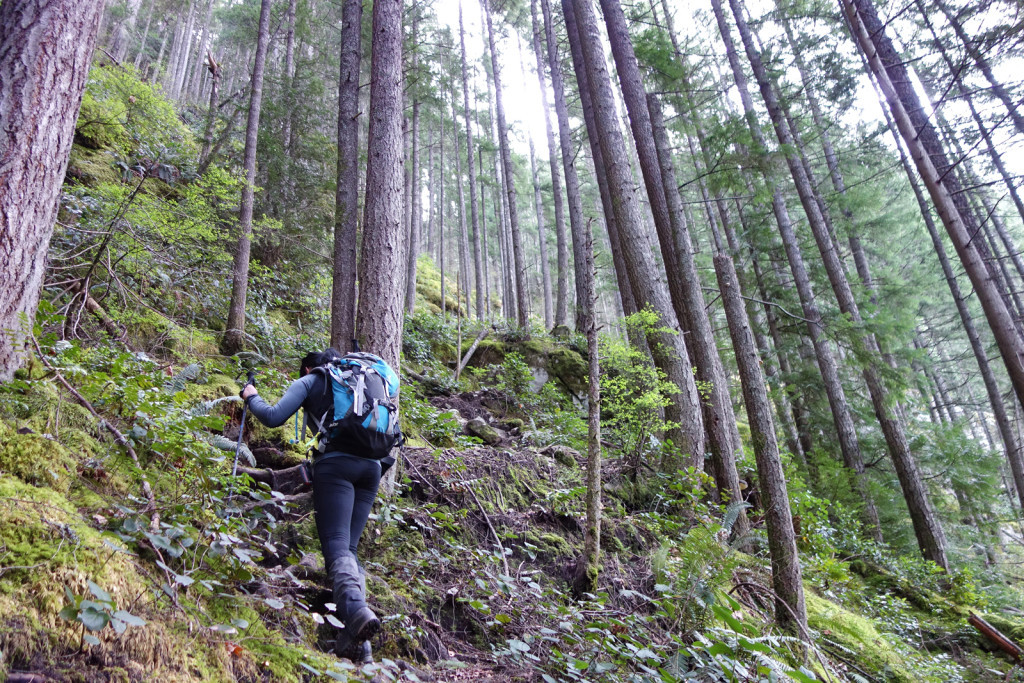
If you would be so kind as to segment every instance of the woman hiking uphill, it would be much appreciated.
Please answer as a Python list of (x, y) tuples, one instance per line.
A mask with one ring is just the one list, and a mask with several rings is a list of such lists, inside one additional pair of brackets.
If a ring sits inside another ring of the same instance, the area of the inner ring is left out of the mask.
[[(301, 407), (305, 409), (306, 425), (318, 434), (319, 448), (314, 453), (312, 481), (314, 510), (317, 530), (339, 617), (346, 627), (339, 633), (335, 647), (336, 654), (358, 663), (372, 662), (370, 640), (380, 628), (380, 620), (366, 604), (366, 577), (356, 558), (356, 550), (374, 501), (382, 474), (395, 461), (389, 457), (379, 458), (391, 450), (369, 450), (359, 437), (329, 427), (335, 416), (335, 385), (342, 376), (339, 365), (342, 355), (332, 348), (320, 353), (310, 353), (302, 360), (299, 379), (292, 383), (276, 405), (271, 406), (259, 396), (255, 387), (247, 384), (240, 393), (251, 413), (265, 425), (275, 427), (283, 424)], [(348, 381), (354, 374), (360, 381), (354, 393), (368, 397), (371, 405), (363, 414), (367, 416), (365, 423), (376, 425), (378, 410), (385, 425), (396, 420), (384, 380), (392, 377), (397, 393), (397, 377), (380, 359), (368, 354), (357, 354), (380, 362), (380, 377), (372, 365), (365, 373), (361, 366), (344, 376)], [(353, 408), (365, 402), (357, 399)], [(391, 424), (392, 431), (397, 432), (397, 424)], [(356, 431), (365, 431), (359, 424)]]

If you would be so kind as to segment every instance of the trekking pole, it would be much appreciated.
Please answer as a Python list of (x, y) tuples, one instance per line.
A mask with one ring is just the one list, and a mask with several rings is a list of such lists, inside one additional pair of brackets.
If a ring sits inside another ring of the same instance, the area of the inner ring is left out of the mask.
[[(243, 400), (243, 411), (239, 428), (239, 433), (236, 447), (232, 473), (232, 481), (229, 490), (229, 499), (233, 494), (233, 488), (237, 472), (238, 460), (244, 432), (244, 428), (247, 412), (247, 401)], [(247, 378), (246, 386), (251, 385), (255, 386), (255, 370), (249, 370)]]

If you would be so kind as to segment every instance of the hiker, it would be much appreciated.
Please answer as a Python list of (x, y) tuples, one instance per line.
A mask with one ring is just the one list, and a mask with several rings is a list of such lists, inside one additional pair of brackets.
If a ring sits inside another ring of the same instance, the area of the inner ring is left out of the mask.
[(380, 628), (380, 620), (366, 604), (366, 576), (356, 557), (356, 550), (376, 496), (381, 476), (395, 462), (390, 456), (382, 459), (362, 457), (345, 451), (346, 443), (328, 443), (322, 427), (334, 413), (334, 395), (326, 365), (343, 356), (332, 347), (322, 352), (306, 354), (300, 365), (300, 378), (292, 383), (277, 404), (272, 406), (261, 398), (252, 383), (242, 388), (241, 395), (253, 415), (269, 428), (282, 425), (301, 407), (305, 409), (306, 425), (319, 435), (320, 450), (314, 451), (312, 474), (315, 521), (328, 575), (332, 582), (334, 602), (344, 627), (339, 633), (335, 647), (336, 654), (358, 663), (372, 663), (372, 649), (369, 641)]

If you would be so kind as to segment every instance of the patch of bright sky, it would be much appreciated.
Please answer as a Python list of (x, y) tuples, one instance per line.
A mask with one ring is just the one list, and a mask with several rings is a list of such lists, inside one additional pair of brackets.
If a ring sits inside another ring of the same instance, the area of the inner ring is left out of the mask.
[[(510, 130), (510, 142), (516, 152), (525, 156), (529, 154), (528, 135), (532, 135), (538, 159), (547, 159), (546, 132), (539, 82), (536, 73), (536, 61), (529, 35), (524, 35), (519, 41), (513, 28), (505, 26), (499, 17), (495, 16), (491, 20), (496, 33), (496, 43), (500, 64), (504, 107)], [(486, 27), (481, 27), (481, 6), (478, 0), (461, 0), (466, 37), (467, 62), (471, 65), (477, 65), (475, 86), (471, 84), (469, 93), (472, 99), (474, 86), (481, 96), (476, 105), (482, 109), (486, 107), (486, 87), (483, 80), (484, 74), (480, 66), (486, 43)], [(460, 0), (435, 0), (434, 9), (440, 25), (449, 27), (457, 41), (459, 33), (459, 14)], [(549, 103), (551, 98), (549, 85)]]
[[(545, 122), (535, 59), (529, 35), (517, 36), (514, 29), (495, 16), (493, 20), (501, 69), (504, 105), (510, 128), (510, 141), (515, 151), (524, 156), (529, 154), (528, 136), (532, 136), (539, 163), (547, 158)], [(729, 68), (709, 3), (668, 0), (680, 40), (691, 38), (706, 46), (710, 54), (692, 59), (715, 59), (714, 70), (728, 75)], [(458, 36), (460, 2), (464, 11), (467, 57), (471, 65), (477, 65), (475, 85), (470, 86), (480, 93), (486, 92), (483, 73), (479, 66), (486, 42), (486, 35), (481, 25), (481, 7), (478, 0), (435, 0), (434, 8), (440, 24), (449, 26), (454, 36)], [(878, 97), (866, 73), (857, 77), (851, 106), (840, 113), (840, 125), (849, 130), (879, 125), (885, 118)], [(860, 61), (853, 44), (844, 31), (836, 32), (826, 23), (803, 21), (800, 29), (820, 35), (820, 47), (843, 53), (846, 64), (859, 65)], [(905, 36), (918, 47), (918, 53), (930, 52), (930, 36), (916, 35), (918, 28), (901, 17), (892, 24), (890, 33), (897, 38)], [(771, 21), (761, 25), (760, 40), (766, 44), (776, 44), (785, 41), (781, 28)], [(774, 0), (745, 0), (744, 4), (751, 17), (758, 18), (776, 9)], [(998, 75), (1011, 84), (1021, 67), (1021, 60), (1006, 60), (996, 66)], [(946, 116), (956, 120), (969, 120), (970, 114), (960, 101), (947, 103), (944, 109)], [(916, 72), (910, 74), (920, 99), (931, 112), (928, 98)], [(996, 130), (997, 144), (1020, 144), (1007, 130)], [(982, 15), (979, 26), (968, 27), (972, 33), (995, 23), (998, 18)], [(726, 93), (737, 111), (741, 107), (734, 84)], [(791, 67), (786, 78), (793, 84), (799, 83), (799, 74)], [(483, 94), (475, 106), (486, 107)], [(569, 72), (565, 76), (568, 83), (574, 82), (574, 76)], [(891, 146), (891, 139), (886, 135), (881, 142)], [(558, 1), (552, 3), (553, 12), (559, 12)], [(548, 83), (548, 101), (554, 102)], [(755, 90), (752, 94), (757, 104), (760, 100)], [(742, 52), (738, 35), (733, 36)], [(973, 154), (985, 153), (978, 147)], [(789, 54), (788, 45), (782, 52)]]

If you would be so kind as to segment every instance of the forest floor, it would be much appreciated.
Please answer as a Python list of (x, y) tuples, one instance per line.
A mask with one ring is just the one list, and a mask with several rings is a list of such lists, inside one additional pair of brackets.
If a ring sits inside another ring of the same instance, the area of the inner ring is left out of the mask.
[[(394, 491), (382, 497), (360, 545), (372, 605), (385, 624), (374, 645), (378, 664), (360, 668), (329, 654), (336, 629), (312, 519), (310, 495), (292, 475), (302, 455), (291, 424), (273, 430), (247, 422), (245, 441), (255, 461), (242, 468), (254, 478), (276, 482), (277, 489), (230, 479), (241, 410), (235, 381), (211, 366), (168, 367), (110, 351), (96, 354), (53, 349), (45, 367), (36, 362), (0, 395), (0, 670), (11, 681), (312, 681), (316, 680), (549, 681), (705, 680), (1006, 681), (1022, 677), (966, 624), (967, 606), (978, 595), (904, 570), (888, 556), (862, 557), (809, 547), (805, 553), (811, 647), (771, 627), (770, 576), (762, 536), (730, 544), (730, 511), (708, 502), (702, 490), (671, 478), (631, 472), (611, 453), (604, 469), (603, 564), (599, 594), (579, 593), (576, 581), (583, 540), (583, 459), (541, 415), (523, 413), (523, 396), (492, 385), (483, 371), (476, 391), (451, 390), (430, 381), (407, 381), (403, 402), (412, 444), (402, 449)], [(122, 429), (140, 461), (136, 464), (86, 408), (86, 401)], [(1024, 626), (1005, 615), (999, 623), (1013, 637), (1024, 637)], [(815, 531), (807, 521), (802, 543), (813, 547)], [(83, 396), (78, 402), (58, 376)]]

